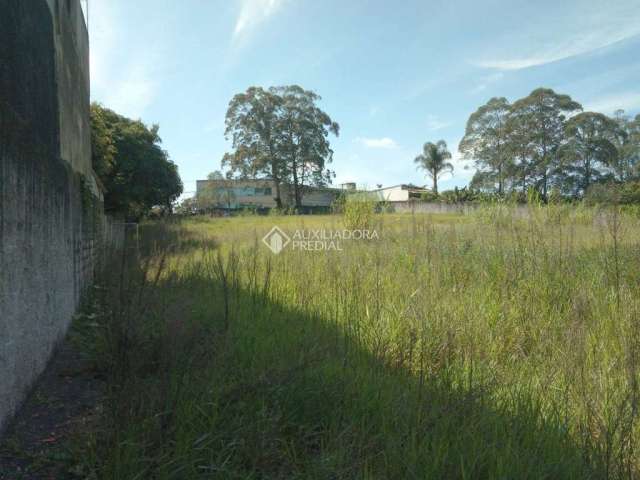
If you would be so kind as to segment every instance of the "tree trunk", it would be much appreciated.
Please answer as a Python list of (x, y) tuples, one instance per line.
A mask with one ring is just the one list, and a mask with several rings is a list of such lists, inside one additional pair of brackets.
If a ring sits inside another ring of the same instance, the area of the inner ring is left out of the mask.
[(292, 163), (292, 168), (294, 188), (295, 207), (298, 212), (302, 204), (301, 203), (300, 188), (297, 169), (297, 163), (295, 159), (295, 154)]
[(438, 186), (437, 181), (438, 177), (437, 173), (433, 172), (433, 190), (434, 194), (438, 195)]
[(276, 191), (276, 195), (275, 199), (277, 208), (282, 209), (281, 190), (280, 185), (281, 181), (279, 177), (278, 171), (278, 167), (276, 157), (274, 153), (274, 149), (271, 141), (271, 137), (269, 137), (269, 152), (271, 156), (271, 174), (275, 185)]
[(276, 191), (276, 195), (275, 199), (276, 205), (278, 209), (282, 209), (281, 191), (280, 187), (280, 183), (279, 179), (274, 178), (275, 187)]
[(590, 185), (591, 181), (591, 167), (589, 159), (588, 158), (585, 162), (585, 175), (584, 188), (583, 195), (587, 193), (586, 192)]

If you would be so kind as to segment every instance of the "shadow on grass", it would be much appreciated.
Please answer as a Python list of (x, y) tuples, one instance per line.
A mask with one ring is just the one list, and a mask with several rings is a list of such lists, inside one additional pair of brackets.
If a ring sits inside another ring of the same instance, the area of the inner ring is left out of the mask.
[(144, 262), (111, 268), (96, 298), (91, 321), (79, 322), (75, 333), (108, 377), (109, 390), (100, 427), (81, 442), (87, 469), (102, 478), (219, 478), (223, 479), (294, 478), (340, 479), (559, 478), (602, 478), (597, 459), (572, 441), (560, 419), (544, 417), (537, 402), (522, 392), (513, 392), (507, 406), (497, 406), (488, 386), (474, 383), (451, 366), (429, 376), (410, 372), (403, 363), (375, 354), (362, 347), (357, 328), (348, 328), (274, 300), (268, 262), (244, 283), (239, 281), (240, 271), (251, 271), (251, 264), (232, 255), (225, 259), (210, 253), (176, 271), (162, 271), (162, 258), (154, 271)]

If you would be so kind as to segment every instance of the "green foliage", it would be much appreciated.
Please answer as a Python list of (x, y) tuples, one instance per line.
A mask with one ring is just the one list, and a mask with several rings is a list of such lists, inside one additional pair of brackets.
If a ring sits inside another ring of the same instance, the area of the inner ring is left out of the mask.
[(423, 192), (420, 197), (421, 200), (425, 202), (435, 202), (439, 201), (439, 194), (436, 193), (432, 191), (427, 191), (429, 192)]
[(465, 186), (461, 188), (456, 187), (452, 190), (443, 191), (440, 195), (441, 202), (452, 204), (476, 202), (486, 202), (491, 196), (500, 197), (498, 194), (493, 195), (489, 194), (484, 194), (481, 192)]
[(334, 200), (331, 205), (331, 209), (332, 213), (339, 214), (344, 213), (345, 209), (345, 205), (347, 201), (348, 195), (346, 192), (341, 192)]
[(565, 120), (567, 116), (582, 109), (580, 104), (572, 100), (570, 96), (556, 93), (552, 89), (544, 88), (539, 88), (531, 92), (528, 96), (513, 103), (508, 121), (508, 128), (525, 134), (522, 140), (526, 143), (529, 156), (521, 166), (524, 171), (523, 176), (530, 175), (534, 177), (536, 184), (545, 200), (547, 197), (553, 171), (557, 168), (559, 160), (559, 150), (563, 143), (565, 136)]
[(365, 193), (348, 194), (343, 206), (343, 221), (346, 228), (350, 230), (372, 230), (378, 203), (376, 196)]
[(499, 194), (503, 194), (505, 177), (512, 159), (509, 153), (509, 148), (507, 122), (511, 107), (505, 97), (491, 99), (470, 116), (467, 122), (464, 136), (459, 145), (459, 150), (465, 159), (475, 160), (478, 171), (488, 170), (493, 173), (492, 184), (497, 181)]
[(197, 211), (197, 199), (194, 197), (185, 198), (175, 209), (175, 213), (179, 215), (194, 215)]
[(609, 183), (594, 184), (588, 189), (585, 198), (585, 202), (589, 205), (640, 205), (640, 181), (630, 181), (621, 184)]
[(631, 181), (620, 185), (619, 190), (619, 203), (623, 205), (640, 205), (640, 181)]
[(149, 212), (152, 207), (159, 206), (170, 209), (173, 203), (183, 191), (183, 186), (179, 176), (177, 167), (170, 159), (167, 152), (162, 149), (157, 124), (149, 128), (139, 120), (135, 121), (122, 116), (94, 102), (91, 107), (91, 116), (93, 161), (94, 169), (105, 189), (104, 202), (106, 212), (121, 214), (131, 218), (139, 218)]
[(615, 121), (600, 113), (584, 112), (569, 119), (565, 125), (566, 143), (560, 147), (559, 153), (561, 160), (558, 170), (560, 178), (558, 183), (576, 196), (587, 190), (591, 184), (602, 180), (604, 176), (603, 168), (613, 165), (617, 159), (618, 152), (614, 142), (618, 134), (618, 126)]
[(619, 110), (613, 118), (595, 112), (581, 112), (582, 106), (567, 95), (559, 94), (548, 88), (540, 88), (511, 104), (504, 98), (492, 98), (469, 117), (464, 136), (458, 148), (465, 159), (474, 161), (477, 170), (470, 184), (474, 190), (507, 195), (519, 192), (520, 201), (524, 200), (530, 187), (538, 190), (543, 201), (563, 202), (585, 196), (591, 185), (613, 181), (625, 182), (640, 178), (640, 115), (632, 119)]
[(621, 109), (615, 113), (615, 120), (618, 125), (618, 134), (615, 139), (615, 144), (618, 151), (618, 155), (612, 165), (613, 171), (617, 180), (622, 182), (640, 179), (640, 113), (633, 119), (627, 117)]
[(152, 252), (145, 245), (168, 246), (137, 262), (126, 258), (130, 269), (120, 272), (121, 258), (109, 269), (96, 290), (96, 308), (79, 322), (98, 374), (106, 379), (106, 399), (80, 434), (77, 456), (85, 463), (86, 478), (368, 479), (570, 479), (633, 478), (639, 467), (638, 382), (640, 286), (638, 282), (640, 222), (624, 215), (598, 214), (597, 222), (576, 221), (567, 205), (533, 205), (524, 211), (501, 203), (481, 222), (476, 216), (405, 215), (377, 216), (384, 224), (379, 241), (345, 244), (345, 251), (316, 253), (286, 250), (274, 256), (259, 240), (275, 223), (285, 230), (335, 228), (335, 216), (261, 218), (189, 219), (178, 225), (149, 224), (142, 227), (141, 252)]
[(231, 138), (234, 151), (224, 155), (222, 162), (234, 174), (242, 178), (253, 178), (264, 175), (272, 179), (276, 186), (276, 201), (278, 208), (282, 206), (280, 187), (283, 183), (292, 185), (296, 209), (302, 207), (302, 193), (305, 186), (323, 186), (331, 182), (334, 175), (327, 167), (334, 157), (328, 139), (329, 134), (339, 135), (339, 125), (316, 105), (322, 97), (295, 85), (290, 86), (272, 87), (267, 90), (257, 87), (252, 87), (232, 99), (227, 110), (225, 135)]
[(428, 142), (423, 145), (423, 152), (414, 159), (414, 162), (418, 168), (426, 172), (427, 175), (432, 178), (433, 184), (433, 192), (438, 195), (438, 180), (443, 174), (452, 172), (454, 168), (452, 164), (448, 160), (452, 158), (451, 153), (448, 151), (446, 141), (440, 140), (436, 143)]

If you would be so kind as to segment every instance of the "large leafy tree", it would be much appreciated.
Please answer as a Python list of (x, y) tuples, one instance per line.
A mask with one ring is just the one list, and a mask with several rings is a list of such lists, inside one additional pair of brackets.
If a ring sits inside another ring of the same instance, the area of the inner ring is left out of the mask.
[(339, 125), (330, 118), (328, 114), (319, 108), (316, 104), (322, 97), (314, 93), (295, 86), (276, 87), (271, 90), (282, 99), (282, 116), (279, 123), (279, 148), (283, 156), (284, 174), (288, 181), (293, 186), (295, 206), (300, 209), (302, 202), (302, 194), (304, 187), (309, 185), (322, 186), (331, 183), (333, 172), (327, 169), (327, 165), (332, 161), (333, 151), (330, 147), (329, 134), (339, 135)]
[(582, 109), (580, 104), (572, 100), (570, 96), (557, 93), (551, 89), (545, 88), (539, 88), (531, 92), (528, 96), (517, 101), (511, 106), (511, 115), (517, 120), (521, 132), (528, 132), (526, 140), (527, 147), (531, 154), (532, 164), (529, 169), (537, 176), (537, 182), (544, 199), (547, 198), (550, 185), (550, 178), (553, 171), (558, 165), (558, 152), (564, 141), (564, 125), (566, 118)]
[(613, 164), (616, 160), (618, 153), (615, 143), (619, 128), (617, 123), (612, 119), (601, 113), (583, 112), (569, 119), (565, 126), (566, 143), (561, 147), (561, 156), (562, 160), (561, 173), (563, 182), (572, 186), (575, 194), (583, 194), (593, 182), (600, 180), (604, 173), (604, 168)]
[(222, 163), (236, 175), (245, 178), (267, 176), (275, 182), (277, 206), (282, 206), (281, 184), (293, 185), (295, 207), (301, 207), (303, 188), (308, 185), (323, 185), (330, 182), (332, 174), (326, 167), (332, 160), (333, 152), (330, 147), (329, 134), (339, 135), (339, 125), (316, 105), (321, 98), (315, 93), (295, 86), (272, 87), (267, 90), (257, 87), (251, 87), (246, 92), (236, 95), (230, 102), (226, 117), (226, 136), (232, 140), (233, 152), (225, 154)]
[(520, 187), (522, 192), (525, 192), (535, 181), (534, 147), (531, 141), (532, 136), (530, 129), (528, 114), (518, 111), (514, 111), (512, 107), (509, 113), (505, 127), (507, 138), (507, 143), (505, 147), (506, 153), (511, 159), (508, 164), (507, 173), (513, 188)]
[(508, 151), (508, 139), (507, 122), (510, 106), (506, 98), (491, 98), (487, 103), (476, 110), (468, 119), (464, 136), (459, 145), (459, 150), (465, 159), (474, 160), (478, 169), (483, 172), (482, 179), (485, 186), (490, 180), (497, 184), (497, 190), (500, 195), (504, 192), (505, 177), (509, 168), (511, 157)]
[(159, 128), (156, 124), (150, 128), (138, 120), (132, 120), (118, 114), (94, 102), (91, 107), (92, 146), (93, 152), (93, 166), (105, 189), (105, 211), (123, 215), (129, 218), (138, 218), (144, 215), (154, 206), (160, 206), (169, 209), (183, 191), (183, 186), (176, 165), (171, 161), (167, 152), (161, 148), (161, 139), (158, 133)]
[(451, 153), (448, 151), (446, 141), (440, 140), (436, 143), (428, 142), (424, 144), (422, 154), (418, 155), (414, 160), (419, 169), (424, 170), (428, 176), (433, 180), (433, 192), (438, 194), (438, 180), (443, 174), (452, 172), (454, 168), (449, 161), (452, 157)]
[(615, 143), (618, 150), (618, 154), (611, 166), (617, 180), (621, 182), (632, 180), (640, 179), (640, 114), (633, 119), (626, 116), (622, 110), (618, 110), (615, 114), (614, 118), (618, 126), (617, 134), (615, 139)]
[(281, 128), (282, 110), (282, 98), (275, 93), (273, 89), (265, 90), (260, 87), (250, 87), (247, 91), (234, 96), (229, 104), (225, 121), (225, 136), (232, 141), (233, 152), (224, 154), (222, 165), (228, 167), (233, 173), (242, 178), (255, 178), (261, 176), (268, 176), (274, 181), (276, 193), (275, 200), (279, 208), (282, 206), (281, 191), (281, 185), (286, 176), (284, 165), (285, 161), (279, 142), (279, 133)]

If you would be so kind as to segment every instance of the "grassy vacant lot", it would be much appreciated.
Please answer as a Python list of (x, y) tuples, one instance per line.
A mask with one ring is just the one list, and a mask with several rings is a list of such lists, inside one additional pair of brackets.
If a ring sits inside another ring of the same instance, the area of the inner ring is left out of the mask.
[(172, 224), (147, 224), (143, 230), (139, 259), (131, 251), (111, 266), (85, 317), (78, 322), (75, 333), (108, 379), (109, 392), (93, 430), (79, 443), (86, 466), (101, 478), (340, 479), (635, 478), (640, 466), (638, 413), (640, 352), (640, 221), (627, 215), (566, 207), (531, 207), (526, 215), (503, 208), (484, 209), (470, 216), (379, 215), (356, 220), (378, 230), (379, 240), (343, 242), (343, 251), (319, 252), (284, 251), (274, 256), (260, 240), (276, 224), (289, 233), (296, 229), (344, 229), (342, 216), (195, 218)]

